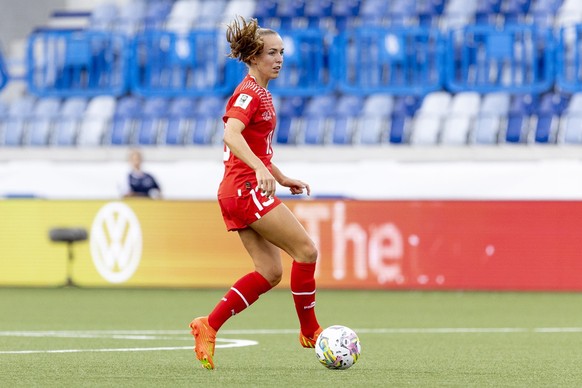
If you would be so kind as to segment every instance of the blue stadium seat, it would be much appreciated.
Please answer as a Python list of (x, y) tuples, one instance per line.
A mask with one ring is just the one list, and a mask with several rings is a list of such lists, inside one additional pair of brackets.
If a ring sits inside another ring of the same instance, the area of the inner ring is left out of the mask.
[(526, 17), (529, 11), (530, 4), (530, 0), (506, 0), (503, 4), (501, 12), (504, 16), (504, 20), (505, 24), (517, 24), (526, 22)]
[(579, 124), (582, 122), (582, 93), (575, 93), (571, 98), (567, 107), (562, 116), (558, 140), (559, 143), (568, 144), (582, 144), (582, 125)]
[(296, 137), (298, 119), (302, 116), (306, 103), (306, 99), (299, 96), (295, 96), (293, 97), (285, 97), (281, 99), (281, 104), (277, 113), (277, 127), (275, 137), (277, 143), (282, 144), (295, 144), (297, 140)]
[(515, 95), (511, 103), (508, 115), (507, 125), (500, 139), (502, 142), (511, 143), (526, 143), (530, 128), (530, 118), (537, 108), (538, 104), (538, 96), (532, 95)]
[(382, 25), (385, 21), (386, 16), (389, 11), (389, 4), (390, 2), (382, 0), (365, 0), (362, 4), (360, 10), (359, 16), (360, 20), (360, 25), (365, 26), (378, 26)]
[(422, 103), (423, 99), (413, 96), (399, 96), (394, 102), (393, 110), (391, 115), (388, 141), (393, 144), (409, 143), (411, 135), (411, 123), (418, 109)]
[(501, 10), (502, 0), (486, 0), (478, 2), (477, 8), (475, 12), (475, 23), (478, 24), (493, 25), (497, 24), (499, 16)]
[(1, 139), (0, 143), (6, 146), (21, 146), (23, 142), (28, 121), (31, 118), (36, 100), (33, 96), (28, 95), (19, 98), (10, 104), (7, 115), (4, 121), (4, 126), (2, 135), (4, 139)]
[(276, 16), (280, 21), (280, 29), (284, 30), (288, 30), (292, 29), (297, 26), (294, 24), (301, 19), (304, 15), (305, 5), (305, 0), (286, 0), (284, 1), (279, 1), (276, 12)]
[(77, 146), (88, 147), (92, 147), (101, 146), (103, 143), (103, 139), (110, 126), (112, 119), (114, 115), (117, 102), (115, 98), (111, 96), (98, 96), (91, 99), (88, 104), (85, 115), (83, 117), (78, 134), (77, 141)]
[(334, 22), (334, 26), (337, 31), (340, 32), (344, 31), (346, 28), (353, 27), (356, 19), (359, 14), (361, 4), (361, 0), (334, 0), (332, 7), (332, 19)]
[(134, 96), (127, 96), (120, 99), (117, 103), (116, 110), (112, 122), (110, 132), (105, 136), (109, 137), (104, 142), (113, 145), (128, 145), (135, 129), (136, 122), (140, 117), (142, 113), (142, 106), (143, 102), (141, 98)]
[(531, 135), (533, 138), (529, 142), (542, 143), (555, 143), (557, 139), (560, 122), (560, 118), (568, 103), (568, 96), (560, 93), (549, 93), (541, 97), (540, 105), (533, 116), (535, 120), (535, 125)]
[(0, 101), (0, 117), (2, 121), (6, 116), (7, 115), (9, 110), (9, 106), (5, 101), (1, 100)]
[[(244, 17), (249, 18), (254, 14), (256, 7), (256, 0), (229, 0), (226, 4), (222, 17), (221, 25), (225, 25), (231, 22), (235, 17), (240, 16)], [(221, 41), (225, 41), (222, 38)]]
[(577, 0), (564, 0), (557, 11), (556, 17), (554, 22), (557, 27), (562, 27), (571, 26), (582, 22), (582, 3)]
[(163, 126), (167, 125), (167, 121), (166, 117), (170, 104), (169, 100), (163, 97), (153, 97), (145, 100), (142, 112), (136, 123), (135, 137), (131, 140), (134, 144), (151, 146), (157, 144), (159, 138), (165, 131)]
[(197, 105), (197, 100), (190, 97), (181, 97), (173, 100), (170, 105), (167, 125), (165, 127), (165, 132), (162, 136), (161, 140), (161, 144), (176, 146), (184, 144), (186, 134), (191, 132), (195, 121)]
[(187, 34), (194, 26), (200, 11), (201, 5), (198, 0), (176, 0), (174, 3), (167, 17), (165, 28), (170, 32), (181, 34)]
[(336, 106), (335, 113), (331, 119), (331, 141), (333, 144), (344, 145), (352, 145), (353, 139), (358, 115), (359, 117), (364, 105), (364, 97), (357, 95), (342, 95), (339, 99)]
[(556, 15), (558, 10), (562, 4), (563, 0), (539, 0), (534, 2), (530, 8), (530, 15), (534, 24), (540, 28), (553, 28)]
[(76, 143), (77, 134), (78, 130), (88, 104), (88, 100), (84, 97), (70, 97), (63, 102), (59, 119), (55, 121), (55, 126), (53, 131), (52, 144), (56, 146), (74, 146)]
[(327, 130), (328, 119), (335, 113), (335, 109), (337, 102), (336, 96), (332, 95), (313, 96), (307, 104), (302, 121), (302, 129), (299, 135), (298, 143), (302, 143), (311, 145), (324, 144), (328, 135)]
[(325, 27), (324, 21), (330, 19), (332, 12), (333, 0), (320, 0), (318, 1), (306, 1), (304, 8), (304, 16), (307, 20), (307, 28), (320, 28)]
[(25, 138), (25, 145), (36, 146), (48, 146), (53, 125), (57, 118), (58, 117), (61, 105), (61, 100), (57, 98), (52, 98), (42, 98), (37, 101), (31, 118), (28, 124), (28, 132)]
[(94, 30), (110, 31), (114, 28), (115, 22), (118, 16), (119, 11), (117, 7), (114, 3), (103, 3), (97, 5), (92, 11), (90, 19), (90, 24), (89, 29)]
[(446, 4), (443, 14), (441, 18), (443, 28), (449, 30), (464, 27), (470, 24), (474, 20), (477, 9), (478, 0), (449, 0)]
[(173, 4), (173, 0), (152, 0), (147, 3), (146, 11), (144, 17), (144, 29), (147, 30), (156, 29), (160, 29), (164, 27), (167, 18), (171, 11)]
[(115, 21), (114, 30), (131, 37), (143, 29), (147, 11), (147, 5), (145, 0), (132, 0), (120, 5), (119, 12)]
[(410, 143), (416, 145), (433, 145), (437, 143), (442, 126), (444, 120), (449, 111), (452, 97), (448, 92), (440, 91), (442, 92), (434, 92), (429, 94), (425, 97), (419, 110), (415, 116), (412, 129), (410, 136)]
[(416, 0), (394, 0), (391, 5), (388, 11), (388, 15), (389, 22), (391, 26), (404, 26), (413, 24), (417, 18), (416, 5)]
[(393, 109), (394, 103), (394, 96), (387, 94), (373, 94), (365, 99), (360, 116), (358, 117), (356, 125), (357, 131), (354, 141), (355, 144), (376, 145), (381, 143), (383, 134), (388, 132), (388, 126)]
[(194, 22), (194, 28), (200, 29), (209, 28), (215, 28), (219, 27), (227, 2), (226, 0), (215, 0), (211, 1), (203, 1), (200, 8), (197, 18)]
[(276, 16), (278, 4), (278, 0), (258, 0), (255, 9), (253, 17), (257, 18), (257, 20), (260, 26), (267, 27), (271, 26), (272, 20)]
[(478, 144), (497, 144), (502, 121), (506, 119), (509, 111), (510, 101), (510, 94), (503, 92), (497, 92), (495, 93), (488, 93), (483, 96), (483, 101), (475, 122), (474, 130), (471, 135), (470, 142)]
[[(433, 12), (439, 15), (440, 15), (444, 12), (447, 1), (448, 0), (425, 0), (424, 3), (428, 5), (428, 6), (432, 11)], [(419, 1), (420, 4), (423, 1)]]
[(195, 123), (190, 134), (189, 132), (187, 140), (189, 144), (210, 145), (217, 139), (219, 133), (223, 130), (224, 125), (222, 118), (226, 104), (224, 98), (216, 96), (218, 97), (206, 97), (199, 100), (197, 108)]
[(427, 0), (425, 1), (418, 1), (416, 5), (416, 13), (418, 18), (418, 22), (420, 26), (429, 27), (438, 27), (441, 15), (442, 15), (446, 1), (444, 0)]
[(452, 99), (450, 109), (445, 118), (443, 126), (440, 135), (440, 143), (448, 145), (464, 145), (468, 143), (470, 134), (481, 105), (481, 98), (479, 94), (475, 92), (462, 92), (456, 94)]

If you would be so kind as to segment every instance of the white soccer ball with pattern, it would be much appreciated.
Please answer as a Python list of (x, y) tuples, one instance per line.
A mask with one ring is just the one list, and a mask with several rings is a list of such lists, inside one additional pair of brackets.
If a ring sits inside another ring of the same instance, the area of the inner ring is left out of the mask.
[(316, 355), (321, 364), (330, 369), (347, 369), (357, 362), (361, 353), (361, 346), (360, 341), (356, 333), (351, 329), (345, 326), (337, 325), (329, 327), (322, 331), (317, 340), (315, 346)]

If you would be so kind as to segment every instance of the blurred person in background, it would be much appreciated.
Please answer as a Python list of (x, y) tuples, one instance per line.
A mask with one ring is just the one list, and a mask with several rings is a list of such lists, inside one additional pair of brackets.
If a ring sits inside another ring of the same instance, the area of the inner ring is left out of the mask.
[(267, 88), (269, 81), (278, 77), (283, 65), (283, 42), (281, 36), (273, 30), (259, 27), (256, 19), (246, 20), (242, 17), (233, 21), (227, 28), (226, 36), (231, 50), (229, 56), (245, 63), (249, 72), (235, 90), (228, 102), (223, 119), (225, 123), (224, 142), (224, 175), (218, 191), (218, 199), (227, 230), (237, 232), (254, 265), (254, 271), (242, 277), (236, 282), (208, 315), (194, 319), (190, 325), (195, 341), (195, 353), (204, 368), (214, 369), (214, 356), (216, 333), (228, 319), (244, 310), (281, 281), (283, 271), (281, 249), (293, 258), (290, 280), (291, 291), (300, 325), (299, 338), (300, 345), (305, 348), (314, 348), (317, 339), (322, 330), (315, 316), (315, 301), (316, 287), (314, 275), (318, 253), (315, 245), (299, 221), (275, 194), (277, 184), (290, 189), (291, 194), (311, 193), (307, 183), (286, 176), (270, 161), (273, 155), (272, 140), (276, 122), (276, 116), (271, 95)]
[(123, 187), (122, 192), (124, 198), (137, 197), (146, 197), (156, 199), (161, 199), (162, 197), (161, 189), (155, 178), (149, 173), (142, 171), (143, 154), (138, 149), (131, 149), (129, 153), (129, 162), (132, 170), (128, 173), (125, 183), (121, 186)]

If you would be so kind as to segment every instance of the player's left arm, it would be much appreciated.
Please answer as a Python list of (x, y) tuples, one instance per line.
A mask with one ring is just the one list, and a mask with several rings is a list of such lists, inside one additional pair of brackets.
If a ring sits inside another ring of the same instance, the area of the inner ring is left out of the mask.
[(271, 172), (273, 176), (280, 185), (284, 187), (288, 187), (293, 195), (303, 194), (305, 190), (307, 195), (310, 195), (310, 187), (307, 183), (297, 179), (290, 178), (283, 174), (281, 170), (274, 164), (271, 164)]

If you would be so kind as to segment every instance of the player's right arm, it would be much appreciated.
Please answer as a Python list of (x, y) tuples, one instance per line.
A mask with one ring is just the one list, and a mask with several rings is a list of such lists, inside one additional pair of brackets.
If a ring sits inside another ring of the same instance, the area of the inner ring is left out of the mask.
[(276, 186), (276, 180), (261, 160), (255, 155), (242, 135), (242, 132), (245, 128), (245, 124), (238, 119), (230, 117), (225, 124), (224, 137), (224, 142), (228, 150), (235, 156), (246, 164), (255, 171), (257, 182), (259, 189), (263, 191), (268, 198), (275, 194)]

